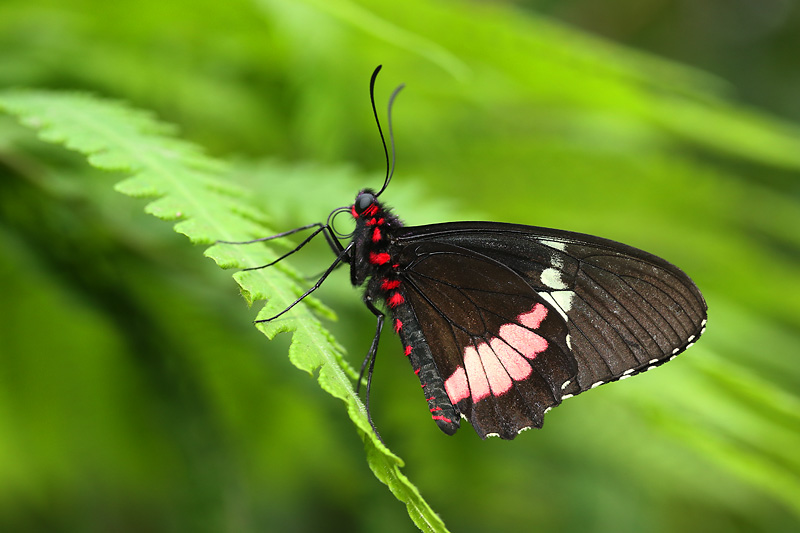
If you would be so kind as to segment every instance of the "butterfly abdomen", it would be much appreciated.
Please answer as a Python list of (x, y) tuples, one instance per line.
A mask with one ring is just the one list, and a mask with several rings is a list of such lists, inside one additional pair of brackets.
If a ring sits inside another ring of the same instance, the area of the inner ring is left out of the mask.
[(441, 374), (436, 366), (428, 344), (425, 339), (416, 316), (412, 307), (406, 303), (392, 309), (393, 325), (401, 340), (405, 354), (418, 378), (432, 417), (442, 431), (449, 435), (455, 434), (460, 424), (460, 411), (450, 402)]
[(360, 206), (354, 204), (350, 210), (356, 221), (356, 228), (353, 238), (355, 244), (351, 267), (351, 280), (356, 287), (369, 279), (365, 292), (365, 299), (372, 301), (382, 300), (391, 317), (391, 326), (401, 339), (403, 350), (420, 382), (432, 418), (445, 433), (453, 435), (459, 427), (460, 413), (448, 399), (441, 374), (437, 368), (414, 311), (408, 303), (397, 250), (393, 243), (394, 231), (403, 226), (401, 221), (371, 195), (371, 191), (361, 191), (359, 198), (365, 193), (371, 201)]

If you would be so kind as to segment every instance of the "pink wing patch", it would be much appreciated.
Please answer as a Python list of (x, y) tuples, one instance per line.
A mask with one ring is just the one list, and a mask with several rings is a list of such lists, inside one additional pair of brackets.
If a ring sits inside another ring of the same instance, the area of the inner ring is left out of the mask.
[(536, 303), (530, 312), (519, 315), (516, 323), (505, 324), (500, 327), (499, 336), (491, 338), (489, 343), (480, 343), (477, 347), (467, 346), (464, 350), (464, 367), (459, 366), (445, 382), (445, 389), (453, 405), (471, 396), (473, 402), (477, 402), (491, 394), (499, 396), (507, 392), (514, 385), (512, 380), (519, 381), (531, 376), (532, 368), (526, 359), (533, 359), (548, 347), (548, 341), (533, 331), (539, 328), (548, 313), (548, 309), (540, 303)]
[(517, 318), (520, 323), (531, 329), (537, 329), (540, 327), (541, 323), (546, 317), (548, 313), (548, 309), (541, 303), (536, 303), (530, 312), (521, 314)]
[(531, 331), (515, 324), (505, 324), (500, 329), (500, 337), (510, 346), (529, 359), (533, 359), (539, 353), (545, 350), (548, 345), (546, 339)]
[(500, 361), (512, 379), (517, 380), (522, 380), (527, 378), (532, 372), (532, 367), (519, 353), (499, 338), (493, 338), (490, 342), (491, 347), (497, 355)]
[(539, 328), (542, 322), (546, 317), (548, 313), (548, 309), (540, 303), (536, 303), (530, 312), (519, 315), (516, 319), (525, 327), (515, 324), (506, 324), (501, 326), (499, 334), (502, 339), (519, 353), (530, 359), (535, 358), (537, 354), (542, 352), (547, 349), (548, 345), (547, 340), (532, 331)]
[(487, 375), (478, 352), (473, 346), (468, 346), (464, 352), (464, 361), (471, 391), (473, 402), (476, 402), (489, 395), (490, 391)]
[(470, 394), (467, 378), (467, 375), (463, 367), (459, 366), (455, 372), (446, 380), (444, 386), (452, 404), (456, 404), (462, 400), (468, 398)]
[(513, 384), (508, 372), (501, 363), (497, 355), (488, 344), (482, 343), (478, 345), (477, 350), (482, 362), (484, 371), (487, 377), (492, 394), (496, 396), (502, 395), (510, 389)]

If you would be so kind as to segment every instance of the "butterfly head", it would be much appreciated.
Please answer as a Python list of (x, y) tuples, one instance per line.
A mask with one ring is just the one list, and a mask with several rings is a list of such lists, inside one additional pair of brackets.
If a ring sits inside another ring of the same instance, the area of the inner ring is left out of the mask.
[(351, 207), (351, 213), (355, 219), (375, 216), (374, 215), (382, 209), (378, 203), (376, 195), (374, 191), (370, 189), (364, 189), (357, 194), (354, 204)]

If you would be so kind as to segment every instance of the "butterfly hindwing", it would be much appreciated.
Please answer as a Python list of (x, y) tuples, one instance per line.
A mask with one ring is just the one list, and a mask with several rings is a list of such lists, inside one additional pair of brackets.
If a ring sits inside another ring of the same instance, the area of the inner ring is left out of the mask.
[(577, 367), (566, 345), (567, 327), (559, 313), (515, 272), (490, 258), (460, 247), (439, 243), (419, 243), (404, 247), (399, 259), (405, 298), (413, 309), (417, 320), (414, 324), (405, 323), (403, 329), (419, 328), (436, 367), (444, 382), (447, 398), (472, 424), (481, 437), (494, 434), (511, 439), (523, 429), (542, 426), (544, 412), (560, 402), (563, 384), (575, 376)]

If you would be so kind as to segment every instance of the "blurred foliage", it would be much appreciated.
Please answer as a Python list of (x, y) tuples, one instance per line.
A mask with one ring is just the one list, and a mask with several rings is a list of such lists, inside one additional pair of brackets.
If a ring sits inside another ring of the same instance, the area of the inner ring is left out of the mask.
[[(270, 215), (269, 226), (278, 231), (324, 219), (332, 208), (349, 203), (359, 187), (380, 184), (382, 155), (369, 108), (366, 83), (375, 64), (384, 63), (378, 102), (402, 81), (408, 84), (395, 109), (399, 169), (386, 198), (410, 224), (481, 218), (583, 231), (628, 242), (676, 262), (695, 279), (709, 301), (709, 329), (698, 346), (660, 370), (574, 398), (548, 415), (544, 430), (527, 432), (513, 442), (482, 441), (467, 427), (450, 439), (430, 423), (418, 385), (391, 334), (382, 341), (372, 397), (373, 415), (387, 443), (407, 464), (405, 471), (452, 531), (516, 530), (603, 531), (795, 531), (800, 523), (800, 278), (800, 128), (756, 106), (799, 119), (791, 81), (797, 82), (796, 10), (777, 0), (763, 3), (778, 18), (748, 42), (749, 55), (734, 53), (713, 66), (705, 45), (714, 35), (731, 36), (751, 8), (727, 3), (729, 16), (693, 33), (674, 16), (687, 1), (611, 2), (599, 19), (588, 1), (526, 3), (607, 35), (687, 61), (723, 77), (607, 42), (514, 4), (454, 2), (370, 2), (341, 0), (111, 3), (86, 0), (6, 0), (0, 4), (0, 86), (79, 90), (125, 100), (181, 127), (181, 136), (228, 160), (230, 188), (248, 191), (246, 201)], [(112, 191), (120, 176), (94, 171), (77, 155), (41, 142), (8, 118), (0, 120), (0, 270), (0, 529), (10, 531), (414, 531), (403, 506), (373, 478), (344, 409), (287, 361), (287, 336), (266, 342), (229, 276), (163, 223), (141, 214), (143, 205)], [(356, 366), (368, 347), (375, 324), (341, 269), (317, 294), (340, 315), (329, 326)], [(297, 270), (313, 277), (331, 262), (329, 249), (319, 242), (293, 257)], [(656, 5), (638, 33), (609, 31), (642, 20), (643, 4)], [(772, 60), (749, 70), (747, 57)], [(740, 85), (752, 105), (732, 97)]]
[[(298, 284), (305, 279), (281, 260), (300, 248), (270, 253), (264, 246), (233, 245), (254, 236), (272, 234), (260, 223), (265, 217), (242, 200), (242, 191), (218, 179), (222, 164), (199, 154), (195, 146), (164, 135), (169, 129), (147, 115), (120, 104), (82, 95), (42, 91), (23, 90), (0, 92), (0, 107), (18, 117), (22, 124), (38, 129), (40, 139), (60, 143), (86, 155), (93, 166), (107, 170), (127, 170), (134, 175), (115, 185), (115, 189), (130, 196), (156, 199), (145, 206), (145, 211), (166, 221), (180, 220), (173, 228), (194, 242), (216, 244), (204, 252), (222, 267), (244, 269), (235, 276), (248, 303), (267, 300), (257, 319), (276, 317), (292, 309), (291, 314), (278, 320), (259, 323), (259, 327), (270, 340), (280, 333), (292, 333), (289, 357), (294, 365), (312, 375), (317, 372), (320, 386), (334, 396), (343, 400), (365, 443), (369, 465), (377, 477), (386, 484), (397, 498), (407, 504), (410, 516), (423, 531), (444, 531), (444, 524), (401, 472), (402, 461), (387, 450), (370, 426), (365, 406), (360, 401), (350, 381), (358, 379), (358, 374), (342, 357), (342, 349), (320, 323), (310, 309), (327, 318), (334, 316), (311, 295), (294, 309), (298, 297), (305, 289)], [(280, 247), (280, 241), (268, 243)], [(305, 242), (314, 238), (313, 232)]]

